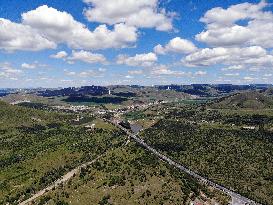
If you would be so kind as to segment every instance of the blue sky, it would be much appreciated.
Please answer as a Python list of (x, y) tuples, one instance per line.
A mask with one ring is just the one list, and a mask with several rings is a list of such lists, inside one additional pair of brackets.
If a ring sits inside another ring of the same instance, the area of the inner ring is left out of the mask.
[(190, 1), (182, 0), (103, 0), (23, 0), (0, 0), (0, 87), (60, 87), (88, 85), (132, 84), (151, 85), (159, 84), (222, 83), (247, 84), (254, 83), (273, 83), (273, 10), (272, 1), (246, 1), (224, 0), (213, 1), (197, 0)]

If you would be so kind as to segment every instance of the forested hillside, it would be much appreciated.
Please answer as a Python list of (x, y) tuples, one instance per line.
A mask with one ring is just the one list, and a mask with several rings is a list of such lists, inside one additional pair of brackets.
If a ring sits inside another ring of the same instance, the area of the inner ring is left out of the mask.
[(272, 132), (263, 131), (243, 130), (236, 128), (227, 128), (214, 126), (193, 124), (188, 122), (176, 120), (161, 120), (151, 128), (144, 131), (142, 137), (156, 149), (166, 153), (174, 159), (187, 166), (191, 169), (212, 180), (227, 187), (235, 190), (243, 195), (263, 204), (273, 204), (273, 151), (273, 138)]
[[(81, 168), (79, 173), (75, 174), (68, 181), (47, 192), (35, 200), (34, 204), (113, 204), (122, 204), (126, 203), (133, 204), (188, 204), (193, 201), (211, 204), (227, 204), (230, 198), (220, 192), (212, 190), (185, 174), (177, 171), (132, 142), (128, 143), (125, 134), (112, 125), (96, 119), (95, 122), (102, 128), (87, 129), (79, 122), (75, 123), (76, 114), (68, 114), (44, 111), (23, 107), (10, 105), (0, 102), (0, 177), (0, 204), (16, 204), (29, 198), (34, 194), (50, 185), (58, 179), (78, 166), (102, 156), (98, 160), (84, 168)], [(84, 114), (87, 119), (93, 120), (88, 114)]]
[(220, 108), (224, 109), (233, 108), (241, 108), (256, 109), (273, 108), (273, 99), (272, 97), (260, 92), (256, 91), (252, 91), (248, 92), (245, 92), (239, 93), (229, 96), (215, 100), (217, 101), (210, 106), (213, 108)]
[(35, 192), (45, 187), (73, 168), (82, 163), (90, 160), (105, 152), (110, 147), (120, 146), (122, 134), (115, 130), (107, 129), (96, 129), (92, 132), (87, 132), (82, 126), (74, 126), (69, 122), (77, 116), (44, 112), (5, 104), (1, 102), (0, 105), (0, 161), (0, 204), (4, 204), (8, 202), (12, 203), (27, 198)]

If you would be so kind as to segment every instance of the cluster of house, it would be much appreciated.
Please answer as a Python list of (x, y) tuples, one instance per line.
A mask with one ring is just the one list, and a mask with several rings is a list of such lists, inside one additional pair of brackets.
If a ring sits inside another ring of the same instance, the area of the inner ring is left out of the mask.
[(118, 108), (111, 111), (109, 112), (120, 113), (124, 113), (138, 109), (144, 109), (154, 105), (158, 105), (160, 104), (167, 103), (167, 101), (154, 101), (156, 102), (152, 102), (145, 104), (136, 104), (130, 105), (126, 107), (122, 108)]
[(93, 107), (86, 106), (84, 105), (76, 106), (71, 105), (69, 106), (53, 106), (52, 108), (54, 109), (66, 111), (71, 111), (76, 112), (89, 110)]
[(23, 103), (29, 103), (32, 101), (26, 100), (18, 100), (20, 101), (16, 101), (9, 103), (12, 105), (17, 105)]

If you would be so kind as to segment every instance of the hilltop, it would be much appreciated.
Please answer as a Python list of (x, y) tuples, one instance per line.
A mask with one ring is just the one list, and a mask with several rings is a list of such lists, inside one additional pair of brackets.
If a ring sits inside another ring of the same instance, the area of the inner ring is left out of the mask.
[(212, 103), (210, 107), (215, 108), (224, 108), (222, 109), (229, 108), (240, 108), (255, 109), (272, 108), (273, 106), (273, 98), (257, 91), (248, 91), (246, 92), (238, 93), (236, 94), (221, 98)]

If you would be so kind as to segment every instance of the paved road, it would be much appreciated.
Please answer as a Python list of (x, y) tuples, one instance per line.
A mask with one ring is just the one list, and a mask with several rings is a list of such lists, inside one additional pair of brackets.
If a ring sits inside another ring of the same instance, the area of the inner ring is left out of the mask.
[(125, 132), (135, 141), (142, 146), (163, 160), (182, 171), (187, 173), (200, 181), (225, 193), (231, 197), (232, 199), (232, 205), (256, 205), (260, 204), (252, 200), (240, 195), (240, 194), (234, 192), (223, 186), (213, 182), (210, 180), (192, 171), (184, 166), (177, 163), (166, 156), (160, 153), (156, 150), (147, 144), (141, 139), (135, 135), (131, 133), (126, 129), (115, 122), (108, 121), (114, 124)]
[[(259, 204), (255, 202), (232, 191), (205, 178), (185, 167), (175, 162), (166, 156), (160, 153), (153, 148), (146, 144), (143, 140), (139, 138), (135, 135), (131, 133), (126, 129), (121, 126), (116, 122), (114, 122), (104, 119), (104, 120), (109, 122), (113, 124), (121, 129), (131, 138), (139, 144), (166, 162), (182, 171), (187, 173), (192, 176), (206, 184), (219, 190), (222, 191), (232, 197), (232, 205), (257, 205)], [(38, 192), (30, 198), (20, 203), (19, 205), (25, 205), (29, 204), (39, 197), (50, 191), (56, 187), (72, 178), (74, 175), (80, 172), (80, 169), (92, 164), (102, 157), (105, 154), (103, 154), (98, 157), (92, 161), (88, 162), (77, 167), (69, 172), (53, 183), (53, 184)], [(126, 141), (124, 145), (128, 145), (128, 140), (127, 142)]]

